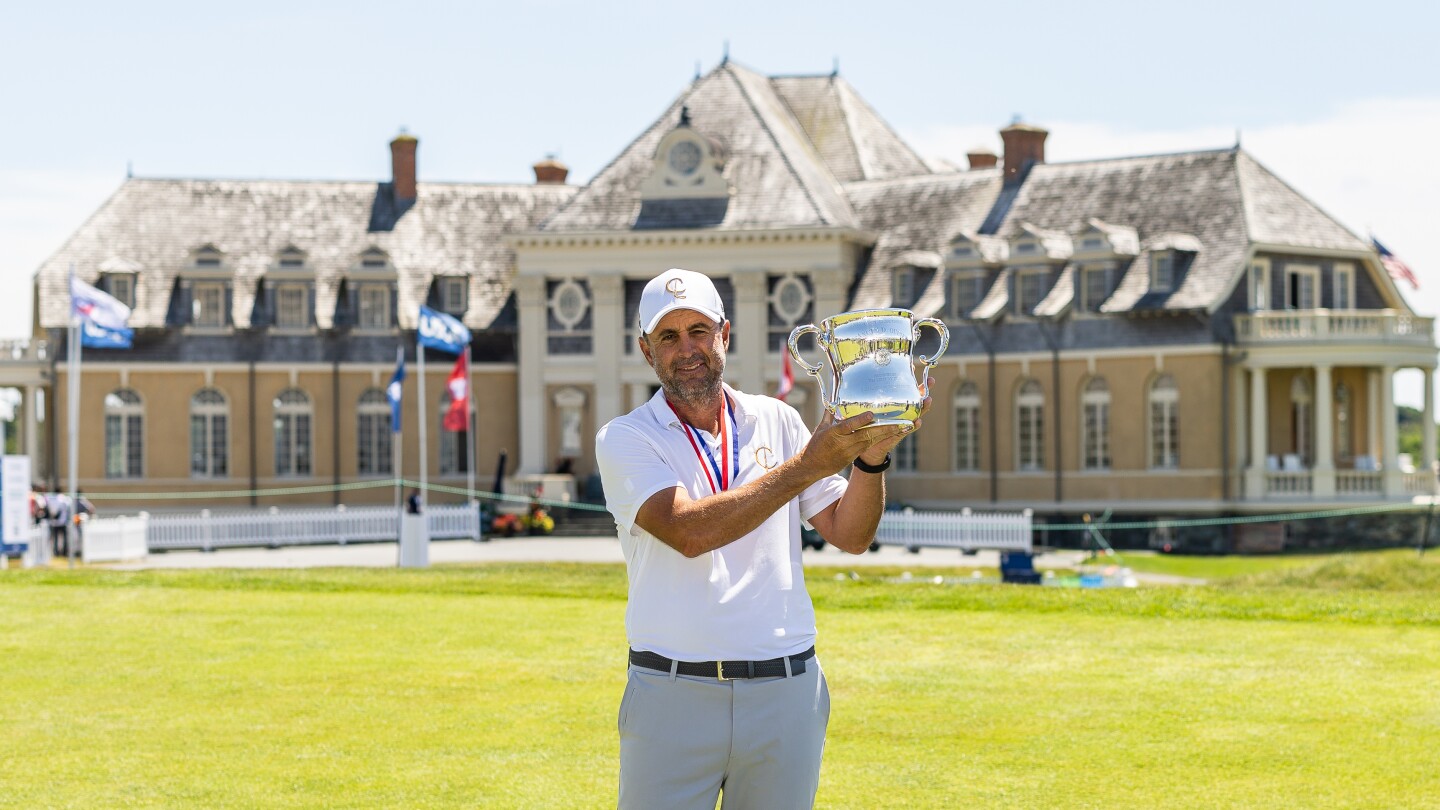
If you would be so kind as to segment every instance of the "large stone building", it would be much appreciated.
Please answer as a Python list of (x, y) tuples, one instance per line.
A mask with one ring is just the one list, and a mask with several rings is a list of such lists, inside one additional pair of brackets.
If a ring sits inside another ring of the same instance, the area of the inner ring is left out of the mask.
[[(406, 402), (404, 478), (417, 478), (413, 332), (422, 302), (459, 315), (477, 336), (471, 352), (478, 404), (475, 465), (488, 472), (503, 448), (521, 474), (568, 470), (591, 496), (595, 428), (650, 396), (655, 379), (635, 348), (637, 297), (646, 279), (674, 265), (715, 277), (734, 323), (729, 378), (744, 391), (774, 391), (790, 329), (852, 308), (903, 307), (950, 324), (950, 349), (933, 373), (935, 404), (924, 431), (902, 445), (890, 478), (893, 498), (922, 507), (1028, 507), (1053, 520), (1106, 511), (1135, 517), (1248, 514), (1407, 499), (1436, 490), (1430, 464), (1406, 465), (1398, 452), (1391, 380), (1399, 368), (1424, 370), (1424, 459), (1435, 458), (1432, 320), (1412, 313), (1369, 246), (1239, 148), (1055, 164), (1045, 162), (1046, 130), (1016, 122), (1002, 130), (1003, 155), (972, 153), (968, 170), (928, 165), (837, 75), (767, 77), (728, 61), (696, 81), (586, 186), (566, 185), (564, 168), (546, 160), (529, 186), (416, 182), (416, 139), (397, 137), (390, 183), (129, 179), (37, 274), (36, 337), (58, 349), (68, 314), (68, 269), (133, 304), (134, 349), (86, 352), (81, 393), (80, 484), (93, 492), (178, 493), (330, 485), (334, 492), (250, 497), (250, 503), (340, 500), (339, 488), (392, 478), (383, 392), (399, 345), (412, 360)], [(452, 485), (464, 481), (467, 437), (438, 429), (449, 357), (429, 356), (430, 479)], [(27, 434), (46, 474), (62, 472), (64, 363), (25, 384), (53, 389), (44, 428)], [(794, 403), (812, 423), (821, 412), (814, 386), (802, 377)], [(344, 500), (388, 499), (388, 490), (355, 488)]]

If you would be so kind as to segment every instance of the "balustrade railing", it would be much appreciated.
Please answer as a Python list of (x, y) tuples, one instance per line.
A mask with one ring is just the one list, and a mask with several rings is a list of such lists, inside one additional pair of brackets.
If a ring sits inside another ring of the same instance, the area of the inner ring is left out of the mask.
[(1236, 339), (1241, 343), (1290, 342), (1303, 341), (1388, 343), (1430, 345), (1433, 341), (1433, 318), (1416, 316), (1391, 310), (1364, 311), (1360, 310), (1277, 310), (1235, 315)]

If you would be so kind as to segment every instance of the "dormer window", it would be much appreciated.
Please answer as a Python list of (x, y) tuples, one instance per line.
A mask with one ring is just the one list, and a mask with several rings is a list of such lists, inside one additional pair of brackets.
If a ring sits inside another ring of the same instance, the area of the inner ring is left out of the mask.
[(1285, 265), (1286, 284), (1285, 289), (1286, 300), (1285, 304), (1287, 309), (1298, 310), (1307, 310), (1319, 308), (1320, 267), (1312, 265)]
[(371, 248), (362, 253), (360, 259), (360, 268), (367, 270), (384, 270), (390, 267), (388, 255), (383, 251), (377, 248)]
[(1095, 236), (1082, 239), (1080, 246), (1080, 251), (1100, 251), (1106, 249), (1106, 241), (1101, 237)]
[(439, 282), (440, 308), (447, 313), (458, 316), (464, 314), (468, 308), (468, 277), (443, 277)]
[(195, 327), (215, 329), (227, 326), (228, 319), (225, 305), (226, 285), (218, 281), (195, 281), (191, 290), (191, 315), (190, 324)]
[(207, 245), (196, 251), (194, 255), (194, 266), (198, 268), (218, 268), (222, 266), (223, 260), (223, 255), (219, 250), (212, 246)]
[(896, 307), (907, 307), (914, 303), (915, 295), (915, 269), (910, 267), (896, 269), (892, 281), (892, 305)]
[(953, 317), (966, 319), (980, 302), (983, 296), (985, 287), (985, 271), (960, 271), (952, 274), (950, 286), (950, 312)]
[(1049, 274), (1048, 269), (1033, 269), (1019, 272), (1016, 278), (1015, 285), (1016, 295), (1014, 299), (1015, 309), (1015, 315), (1031, 315), (1045, 297)]
[(1150, 292), (1169, 292), (1174, 289), (1175, 281), (1175, 252), (1166, 250), (1152, 253), (1150, 259)]
[(135, 304), (135, 295), (136, 273), (106, 273), (101, 276), (101, 285), (103, 289), (126, 306), (134, 308)]
[(1036, 242), (1030, 241), (1026, 241), (1017, 243), (1014, 251), (1016, 255), (1033, 255), (1039, 252), (1039, 246)]
[(1080, 271), (1080, 308), (1082, 312), (1098, 313), (1103, 303), (1111, 294), (1114, 285), (1115, 267), (1109, 263), (1099, 265), (1083, 266)]
[(975, 256), (975, 249), (971, 244), (965, 243), (957, 244), (952, 248), (952, 256), (956, 258), (970, 258)]
[(304, 268), (306, 258), (304, 253), (297, 249), (292, 247), (282, 251), (278, 258), (277, 267), (281, 269), (300, 269)]

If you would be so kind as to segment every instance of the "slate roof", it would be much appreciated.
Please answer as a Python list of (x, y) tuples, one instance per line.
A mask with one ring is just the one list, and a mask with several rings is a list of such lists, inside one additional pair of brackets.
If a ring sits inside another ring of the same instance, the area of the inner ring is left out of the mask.
[(847, 81), (837, 75), (775, 77), (770, 80), (783, 99), (836, 180), (842, 183), (910, 176), (931, 173), (927, 163), (891, 129)]
[(67, 274), (72, 261), (80, 278), (93, 282), (102, 270), (131, 269), (140, 273), (131, 327), (163, 327), (175, 278), (190, 265), (192, 252), (208, 243), (217, 247), (234, 279), (232, 316), (237, 327), (246, 327), (259, 282), (283, 249), (293, 245), (307, 254), (306, 266), (315, 276), (317, 326), (327, 328), (343, 276), (357, 264), (361, 252), (373, 247), (386, 251), (398, 277), (400, 327), (411, 329), (434, 276), (467, 274), (471, 277), (466, 325), (479, 330), (492, 325), (510, 293), (515, 256), (501, 241), (505, 234), (529, 230), (577, 191), (574, 186), (419, 183), (416, 201), (409, 208), (393, 206), (388, 182), (186, 180), (137, 178), (127, 180), (39, 271), (41, 327), (62, 327), (68, 322)]
[[(889, 306), (890, 277), (900, 263), (934, 268), (951, 240), (962, 233), (984, 243), (988, 218), (998, 238), (1010, 241), (1027, 233), (1042, 236), (1052, 259), (1064, 259), (1065, 249), (1055, 252), (1055, 245), (1093, 226), (1104, 230), (1125, 247), (1119, 258), (1135, 254), (1135, 260), (1122, 262), (1123, 276), (1103, 311), (1214, 309), (1233, 288), (1251, 244), (1367, 252), (1368, 245), (1241, 150), (1229, 149), (1034, 166), (1012, 199), (1003, 199), (997, 170), (991, 169), (845, 186), (865, 227), (878, 233), (874, 255), (855, 286), (853, 308)], [(1150, 255), (1155, 250), (1183, 251), (1177, 288), (1167, 293), (1149, 290)], [(1074, 270), (1066, 265), (1041, 308), (1052, 315), (1067, 306), (1074, 292)], [(944, 303), (944, 273), (937, 273), (913, 309), (931, 315)], [(1009, 292), (992, 288), (974, 312), (975, 318), (1002, 313)], [(1006, 285), (1009, 273), (998, 273), (995, 287)], [(985, 251), (992, 266), (997, 263), (992, 251)]]
[[(822, 227), (854, 227), (857, 219), (835, 175), (772, 80), (729, 60), (692, 84), (663, 114), (566, 205), (539, 227), (542, 231), (557, 232), (629, 230), (634, 227), (641, 208), (640, 185), (652, 171), (657, 145), (680, 121), (682, 107), (688, 107), (695, 132), (722, 144), (728, 155), (725, 175), (734, 191), (723, 220), (710, 226), (719, 229)], [(861, 126), (844, 130), (863, 133), (866, 143), (855, 147), (855, 159), (846, 164), (845, 148), (832, 140), (833, 130), (826, 128), (826, 145), (847, 172), (863, 171), (866, 162), (887, 166), (899, 160), (895, 148), (874, 145), (884, 141), (862, 115)], [(820, 116), (825, 104), (817, 100), (806, 107)]]
[[(854, 309), (889, 306), (892, 274), (896, 268), (908, 265), (939, 267), (950, 242), (963, 233), (973, 234), (985, 217), (1001, 184), (1000, 170), (996, 168), (969, 172), (936, 174), (896, 180), (853, 183), (846, 186), (862, 226), (878, 235), (867, 269), (856, 285), (851, 305)], [(936, 295), (943, 301), (944, 273), (936, 273), (927, 289), (922, 291), (914, 309), (928, 315), (939, 309), (934, 306)]]

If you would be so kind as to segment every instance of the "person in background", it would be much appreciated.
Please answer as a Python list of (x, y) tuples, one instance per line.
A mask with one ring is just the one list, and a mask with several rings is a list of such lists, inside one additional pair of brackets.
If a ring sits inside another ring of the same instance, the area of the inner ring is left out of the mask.
[(68, 554), (68, 526), (72, 512), (72, 505), (69, 496), (57, 490), (53, 490), (45, 495), (47, 518), (49, 527), (52, 552), (55, 556), (63, 556)]

